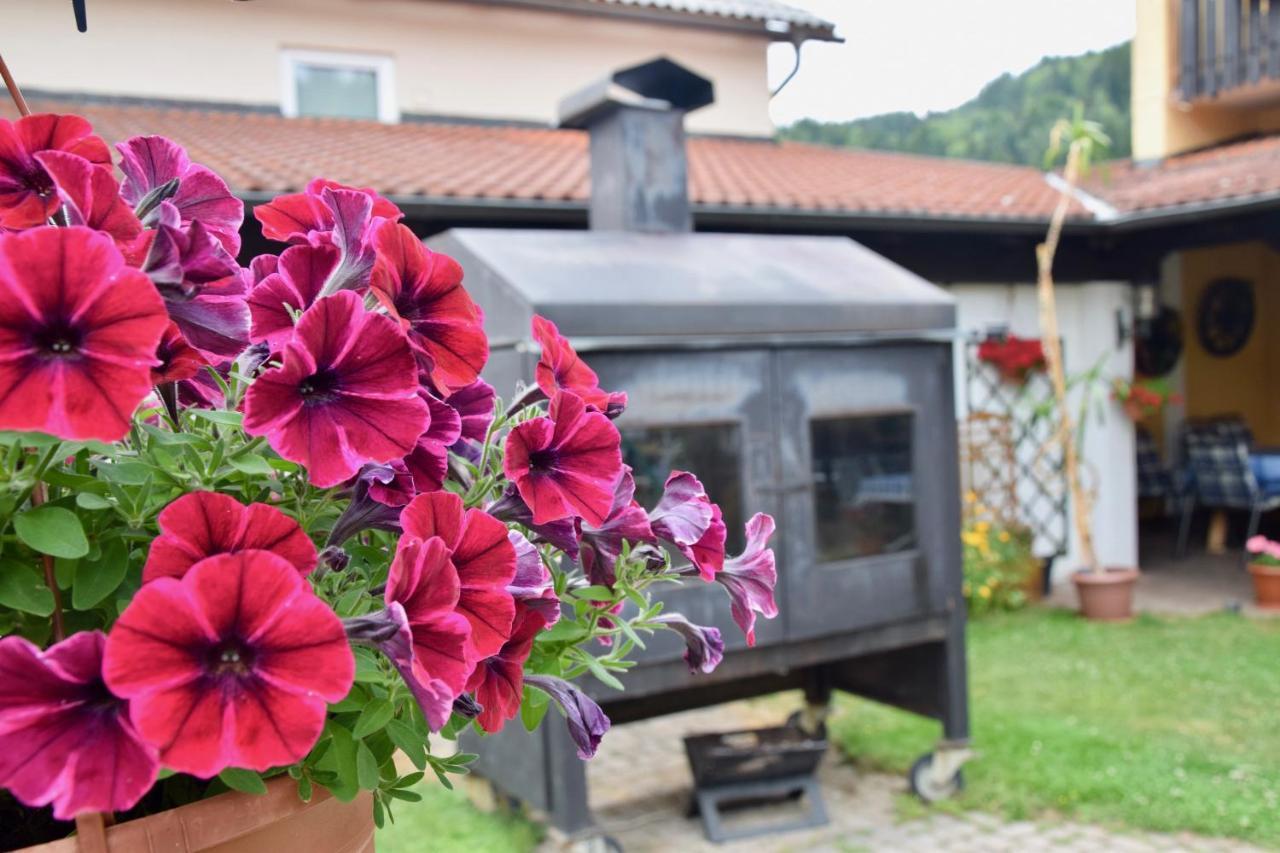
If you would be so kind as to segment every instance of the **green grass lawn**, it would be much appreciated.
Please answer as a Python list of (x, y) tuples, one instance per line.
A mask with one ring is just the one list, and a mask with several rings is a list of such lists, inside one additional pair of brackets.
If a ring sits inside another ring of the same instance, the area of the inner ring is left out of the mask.
[(484, 812), (474, 807), (459, 788), (450, 791), (443, 788), (432, 775), (413, 788), (424, 797), (419, 803), (399, 802), (394, 807), (395, 821), (377, 832), (376, 843), (378, 853), (526, 853), (534, 848), (541, 836), (541, 828), (518, 817)]
[[(965, 768), (967, 788), (957, 805), (1022, 818), (1056, 815), (1130, 828), (1232, 836), (1280, 848), (1280, 620), (1254, 621), (1228, 614), (1191, 619), (1140, 618), (1123, 626), (1088, 623), (1066, 611), (1030, 610), (971, 622), (969, 638), (972, 738), (979, 756)], [(832, 723), (832, 735), (859, 763), (902, 772), (939, 737), (938, 724), (862, 700), (845, 700)]]

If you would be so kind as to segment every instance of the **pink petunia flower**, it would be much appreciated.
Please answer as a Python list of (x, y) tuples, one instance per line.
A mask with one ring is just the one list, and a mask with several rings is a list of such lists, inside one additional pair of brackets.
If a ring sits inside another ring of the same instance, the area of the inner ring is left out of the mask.
[(553, 699), (563, 712), (571, 739), (576, 745), (578, 758), (585, 760), (593, 758), (603, 737), (609, 730), (611, 723), (598, 704), (575, 685), (563, 679), (552, 676), (531, 674), (525, 678), (525, 684), (543, 691)]
[(388, 605), (398, 604), (404, 609), (411, 632), (416, 666), (431, 679), (440, 679), (450, 688), (449, 703), (462, 692), (474, 664), (469, 655), (472, 628), (468, 618), (457, 610), (461, 593), (459, 574), (453, 563), (451, 550), (439, 536), (423, 540), (407, 535), (400, 538), (388, 577), (385, 598)]
[(720, 508), (710, 501), (701, 482), (691, 473), (680, 471), (671, 471), (665, 484), (663, 496), (648, 517), (656, 536), (674, 547), (697, 567), (704, 580), (710, 581), (723, 567), (725, 555), (726, 528), (723, 522)]
[(102, 657), (106, 636), (97, 630), (75, 634), (43, 651), (22, 637), (10, 636), (0, 639), (0, 784), (27, 806), (38, 807), (52, 803), (55, 819), (69, 820), (81, 813), (123, 811), (132, 807), (153, 785), (159, 768), (155, 749), (141, 740), (129, 718), (127, 703), (113, 695), (102, 680)]
[(248, 297), (248, 304), (252, 319), (250, 339), (256, 342), (264, 341), (274, 350), (278, 350), (292, 337), (294, 329), (294, 315), (309, 308), (319, 296), (325, 282), (337, 267), (340, 257), (339, 249), (329, 244), (314, 245), (304, 244), (289, 247), (280, 255), (277, 269), (254, 286)]
[(194, 565), (181, 579), (162, 578), (142, 586), (115, 624), (107, 640), (103, 673), (111, 692), (130, 700), (130, 717), (143, 738), (158, 748), (163, 766), (207, 779), (229, 766), (262, 771), (302, 759), (314, 745), (324, 725), (327, 704), (345, 698), (354, 680), (354, 660), (340, 620), (313, 592), (292, 564), (270, 552), (253, 550), (212, 556)]
[(92, 134), (92, 127), (85, 119), (72, 115), (38, 114), (21, 118), (14, 123), (0, 118), (0, 227), (11, 229), (24, 229), (44, 224), (56, 211), (60, 203), (53, 181), (34, 155), (44, 151), (59, 151), (77, 155), (106, 171), (111, 167), (110, 151), (102, 139)]
[(227, 495), (203, 491), (186, 494), (168, 504), (157, 517), (161, 533), (152, 540), (143, 572), (143, 584), (164, 577), (182, 578), (194, 565), (211, 556), (250, 550), (269, 551), (290, 563), (300, 575), (305, 576), (315, 568), (317, 557), (315, 546), (295, 520), (270, 505), (256, 502), (246, 506)]
[[(171, 140), (158, 136), (136, 136), (116, 145), (121, 157), (120, 168), (125, 177), (121, 190), (122, 197), (131, 204), (137, 206), (150, 196), (155, 202), (150, 204), (151, 210), (143, 213), (144, 224), (154, 224), (151, 218), (159, 208), (158, 200), (166, 200), (177, 210), (183, 228), (197, 221), (212, 234), (231, 256), (238, 254), (241, 243), (239, 231), (244, 217), (244, 204), (233, 195), (225, 182), (210, 169), (190, 161), (185, 149)], [(177, 185), (165, 188), (171, 181)]]
[(536, 314), (532, 320), (532, 334), (541, 347), (541, 355), (535, 370), (535, 378), (538, 386), (549, 399), (559, 391), (569, 391), (580, 397), (585, 404), (603, 413), (615, 408), (619, 415), (626, 402), (626, 393), (611, 394), (599, 388), (597, 375), (578, 355), (569, 343), (559, 332), (555, 324)]
[(507, 590), (514, 598), (518, 607), (523, 606), (534, 610), (542, 616), (547, 627), (556, 624), (561, 614), (560, 601), (554, 589), (553, 577), (543, 561), (536, 547), (521, 533), (513, 530), (507, 534), (516, 554), (516, 572)]
[(466, 686), (467, 691), (473, 693), (482, 710), (477, 719), (482, 729), (491, 733), (501, 730), (505, 722), (518, 715), (523, 694), (524, 665), (531, 653), (534, 640), (538, 632), (544, 629), (545, 623), (542, 616), (532, 609), (521, 607), (516, 614), (509, 639), (492, 655), (480, 661), (474, 669)]
[(133, 411), (149, 392), (156, 350), (169, 321), (159, 294), (142, 273), (125, 267), (119, 250), (108, 236), (83, 227), (57, 228), (46, 226), (14, 234), (0, 235), (0, 428), (43, 431), (65, 439), (119, 440), (127, 433)]
[(156, 358), (159, 364), (151, 369), (151, 384), (158, 385), (168, 382), (177, 382), (194, 378), (208, 362), (204, 357), (187, 342), (176, 323), (171, 321), (162, 336), (156, 351)]
[(572, 559), (577, 560), (580, 554), (580, 522), (575, 518), (563, 518), (540, 524), (534, 524), (532, 512), (513, 485), (508, 484), (502, 495), (486, 507), (485, 511), (502, 521), (519, 524), (533, 532), (535, 541), (547, 542), (562, 551)]
[(482, 380), (477, 380), (469, 385), (451, 392), (444, 400), (449, 406), (457, 411), (461, 419), (461, 437), (483, 443), (495, 415), (494, 407), (496, 396), (494, 388)]
[(375, 236), (377, 259), (371, 282), (372, 292), (404, 321), (411, 343), (420, 355), (436, 386), (446, 392), (461, 389), (475, 382), (488, 357), (488, 341), (483, 329), (483, 314), (462, 286), (463, 273), (459, 264), (448, 256), (430, 251), (409, 228), (392, 220), (380, 224)]
[(755, 614), (759, 613), (766, 618), (774, 618), (778, 612), (774, 596), (777, 580), (774, 552), (766, 546), (775, 528), (774, 519), (767, 514), (756, 513), (746, 525), (747, 543), (743, 553), (737, 557), (726, 560), (722, 570), (713, 579), (724, 586), (730, 595), (732, 616), (745, 635), (749, 645), (754, 645)]
[(618, 431), (603, 414), (587, 411), (581, 398), (569, 392), (558, 392), (551, 402), (549, 416), (527, 420), (513, 428), (505, 441), (504, 470), (532, 511), (534, 522), (539, 524), (576, 515), (597, 528), (605, 522), (613, 505), (615, 486), (622, 475), (621, 440)]
[(459, 440), (462, 428), (462, 420), (457, 410), (423, 390), (422, 395), (430, 410), (430, 423), (427, 429), (418, 439), (412, 452), (404, 458), (404, 463), (412, 478), (413, 487), (419, 492), (435, 491), (441, 489), (448, 473), (448, 449)]
[(418, 704), (431, 731), (438, 731), (448, 722), (454, 710), (457, 694), (443, 679), (433, 678), (418, 660), (415, 650), (415, 633), (403, 606), (397, 602), (390, 602), (383, 611), (343, 620), (348, 638), (352, 643), (368, 646), (381, 651), (392, 663)]
[(119, 185), (109, 169), (75, 154), (62, 151), (43, 151), (33, 156), (44, 169), (67, 213), (68, 224), (85, 226), (108, 234), (119, 244), (128, 245), (142, 234), (142, 225), (132, 209), (119, 195)]
[(506, 588), (516, 573), (516, 553), (508, 538), (506, 527), (498, 520), (478, 509), (464, 510), (461, 499), (451, 492), (440, 491), (417, 495), (401, 513), (401, 527), (405, 536), (425, 541), (439, 536), (449, 551), (449, 558), (458, 575), (460, 587), (457, 609), (470, 622), (469, 657), (473, 661), (495, 654), (509, 638), (515, 611), (514, 599)]
[(724, 643), (721, 633), (717, 627), (696, 625), (680, 613), (664, 613), (654, 618), (654, 622), (662, 624), (668, 629), (680, 635), (686, 644), (686, 649), (683, 656), (692, 674), (713, 672), (723, 659)]
[(630, 468), (624, 465), (623, 473), (618, 482), (610, 512), (604, 523), (597, 527), (583, 523), (581, 533), (583, 567), (592, 583), (611, 587), (616, 582), (615, 565), (621, 553), (624, 540), (633, 544), (657, 542), (646, 511), (634, 502), (635, 483)]
[(334, 207), (324, 197), (324, 190), (349, 190), (369, 197), (371, 215), (383, 219), (399, 220), (404, 215), (394, 204), (380, 196), (372, 189), (346, 186), (327, 179), (316, 178), (309, 183), (303, 193), (278, 195), (271, 202), (254, 207), (254, 215), (262, 225), (263, 234), (267, 239), (296, 244), (310, 242), (314, 235), (333, 231), (336, 226)]
[(306, 466), (312, 485), (329, 488), (350, 478), (367, 462), (385, 463), (409, 454), (428, 425), (428, 405), (419, 397), (414, 358), (403, 333), (392, 319), (366, 311), (356, 293), (341, 292), (317, 301), (299, 320), (294, 337), (283, 351), (283, 366), (265, 371), (249, 388), (245, 402), (244, 430), (251, 435), (266, 435), (271, 446), (284, 457)]

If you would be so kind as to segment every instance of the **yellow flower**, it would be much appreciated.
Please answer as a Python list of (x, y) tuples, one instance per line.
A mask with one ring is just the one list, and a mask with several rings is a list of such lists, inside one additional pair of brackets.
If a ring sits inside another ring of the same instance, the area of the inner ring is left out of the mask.
[(971, 504), (976, 502), (978, 498), (977, 492), (970, 490), (964, 494), (964, 501)]
[(991, 526), (988, 521), (980, 521), (975, 524), (975, 530), (981, 534), (985, 534), (989, 532)]
[(999, 542), (1005, 543), (1009, 542), (1011, 538), (1010, 534), (1006, 531), (1001, 530), (998, 535)]
[(963, 531), (961, 535), (962, 541), (967, 545), (971, 547), (980, 548), (985, 542), (985, 538), (979, 533), (972, 531)]
[(985, 585), (979, 588), (979, 596), (984, 599), (988, 599), (991, 595), (991, 590)]
[(987, 513), (987, 509), (984, 504), (976, 503), (973, 509), (974, 513), (980, 515)]

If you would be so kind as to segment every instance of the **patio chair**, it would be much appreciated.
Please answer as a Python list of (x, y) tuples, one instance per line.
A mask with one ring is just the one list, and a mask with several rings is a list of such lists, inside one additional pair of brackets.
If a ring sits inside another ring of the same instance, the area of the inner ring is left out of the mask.
[(1138, 494), (1139, 498), (1172, 501), (1177, 497), (1178, 491), (1173, 473), (1163, 462), (1151, 434), (1140, 426), (1136, 431), (1136, 457)]
[(1263, 489), (1259, 485), (1251, 466), (1248, 445), (1239, 435), (1213, 428), (1188, 429), (1184, 437), (1184, 448), (1192, 485), (1182, 499), (1182, 515), (1179, 532), (1177, 553), (1179, 557), (1185, 556), (1192, 514), (1197, 505), (1215, 509), (1249, 510), (1250, 516), (1246, 539), (1256, 534), (1262, 513), (1280, 507), (1280, 488)]

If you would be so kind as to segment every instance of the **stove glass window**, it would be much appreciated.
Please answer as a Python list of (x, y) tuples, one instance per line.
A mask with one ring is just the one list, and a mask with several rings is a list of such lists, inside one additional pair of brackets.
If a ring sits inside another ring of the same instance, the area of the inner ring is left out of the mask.
[(735, 424), (705, 424), (690, 426), (621, 427), (624, 461), (632, 467), (636, 486), (635, 499), (648, 510), (661, 498), (665, 481), (672, 470), (689, 471), (699, 478), (711, 500), (721, 507), (727, 528), (727, 549), (730, 554), (740, 553), (743, 548), (745, 519), (743, 515), (741, 429)]
[(816, 528), (816, 551), (819, 562), (827, 563), (906, 551), (916, 548), (912, 459), (913, 416), (908, 412), (822, 419), (810, 421)]

